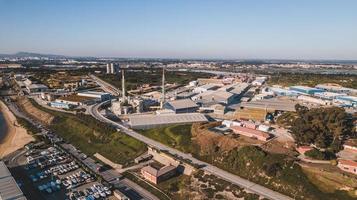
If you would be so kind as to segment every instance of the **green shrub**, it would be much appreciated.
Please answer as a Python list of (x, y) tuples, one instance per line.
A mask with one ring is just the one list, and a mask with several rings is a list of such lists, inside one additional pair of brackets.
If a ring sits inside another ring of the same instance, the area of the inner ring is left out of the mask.
[(334, 153), (327, 151), (318, 151), (320, 150), (313, 148), (315, 149), (310, 150), (306, 152), (305, 151), (305, 155), (313, 159), (320, 160), (328, 160), (335, 159), (336, 157)]

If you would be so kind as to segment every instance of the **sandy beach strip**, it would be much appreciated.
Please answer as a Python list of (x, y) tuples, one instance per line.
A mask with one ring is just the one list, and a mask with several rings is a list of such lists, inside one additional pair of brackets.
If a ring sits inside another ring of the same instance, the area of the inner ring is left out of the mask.
[(1, 100), (0, 103), (0, 111), (2, 116), (0, 118), (0, 125), (1, 123), (0, 132), (1, 130), (0, 137), (0, 159), (9, 154), (23, 147), (30, 142), (35, 140), (32, 136), (27, 133), (27, 130), (20, 126), (17, 122), (16, 118), (13, 114), (8, 108)]

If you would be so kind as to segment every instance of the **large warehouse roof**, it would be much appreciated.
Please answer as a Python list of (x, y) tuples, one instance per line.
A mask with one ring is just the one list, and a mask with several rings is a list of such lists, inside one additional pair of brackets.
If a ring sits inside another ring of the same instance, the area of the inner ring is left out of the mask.
[(3, 200), (26, 200), (22, 192), (6, 166), (3, 161), (0, 161), (0, 199)]
[(174, 109), (178, 110), (179, 109), (191, 108), (194, 107), (198, 107), (198, 106), (195, 102), (190, 99), (182, 99), (178, 100), (176, 100), (169, 102), (166, 103), (170, 104)]
[(132, 128), (141, 129), (149, 128), (159, 126), (173, 124), (181, 124), (197, 122), (206, 122), (207, 118), (203, 115), (198, 113), (186, 113), (182, 114), (170, 114), (148, 115), (140, 115), (130, 116), (129, 119), (129, 124)]
[(257, 101), (245, 102), (240, 103), (240, 107), (248, 108), (263, 109), (272, 110), (291, 111), (295, 111), (295, 108), (296, 102), (293, 102), (289, 100), (282, 100), (274, 98), (272, 99), (266, 99)]

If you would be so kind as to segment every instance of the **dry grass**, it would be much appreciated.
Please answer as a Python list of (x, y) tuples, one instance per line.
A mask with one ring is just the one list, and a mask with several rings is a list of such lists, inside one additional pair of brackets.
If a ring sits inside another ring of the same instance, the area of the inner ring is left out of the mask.
[[(342, 174), (337, 171), (326, 170), (322, 170), (321, 167), (303, 166), (303, 170), (306, 175), (308, 176), (309, 180), (317, 186), (319, 187), (319, 189), (327, 193), (332, 193), (336, 191), (337, 190), (345, 190), (350, 191), (350, 195), (356, 192), (357, 184), (357, 178), (352, 176), (347, 176)], [(355, 196), (353, 197), (357, 197), (356, 193)]]

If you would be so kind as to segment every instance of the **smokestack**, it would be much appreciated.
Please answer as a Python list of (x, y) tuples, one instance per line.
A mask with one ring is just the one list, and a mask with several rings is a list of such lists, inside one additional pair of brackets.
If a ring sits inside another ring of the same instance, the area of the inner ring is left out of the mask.
[(106, 68), (106, 73), (109, 74), (110, 74), (110, 65), (111, 64), (107, 63)]
[(165, 69), (163, 66), (162, 73), (162, 97), (160, 107), (162, 110), (165, 100)]
[(122, 94), (123, 102), (126, 102), (125, 87), (125, 77), (124, 73), (125, 73), (124, 69), (122, 69)]

